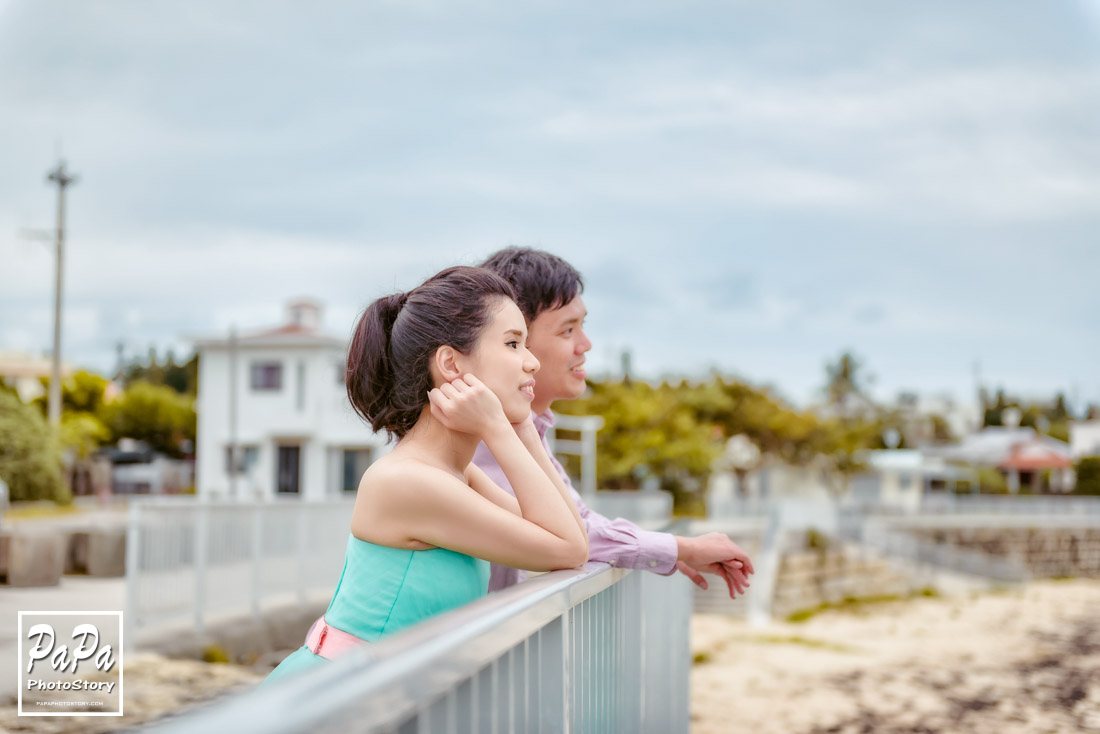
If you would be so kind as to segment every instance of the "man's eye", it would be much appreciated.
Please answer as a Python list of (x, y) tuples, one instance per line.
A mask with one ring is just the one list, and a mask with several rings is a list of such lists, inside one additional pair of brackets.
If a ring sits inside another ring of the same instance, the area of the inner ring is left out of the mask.
[(571, 327), (562, 332), (563, 337), (564, 336), (570, 336), (573, 330), (572, 327)]

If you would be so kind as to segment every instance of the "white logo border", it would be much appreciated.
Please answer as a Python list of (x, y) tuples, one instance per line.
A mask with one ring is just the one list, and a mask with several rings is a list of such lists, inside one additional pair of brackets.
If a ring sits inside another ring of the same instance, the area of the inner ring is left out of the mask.
[[(17, 716), (78, 716), (119, 717), (123, 716), (124, 702), (123, 682), (124, 674), (123, 665), (124, 645), (123, 634), (124, 628), (122, 611), (113, 611), (94, 610), (90, 611), (18, 611), (18, 645), (17, 666), (18, 672), (17, 683), (18, 693)], [(55, 711), (37, 712), (23, 712), (23, 649), (24, 645), (23, 628), (23, 621), (24, 615), (78, 616), (83, 615), (117, 615), (119, 620), (119, 638), (117, 664), (119, 668), (119, 710), (115, 712), (84, 712), (80, 711), (60, 712)]]

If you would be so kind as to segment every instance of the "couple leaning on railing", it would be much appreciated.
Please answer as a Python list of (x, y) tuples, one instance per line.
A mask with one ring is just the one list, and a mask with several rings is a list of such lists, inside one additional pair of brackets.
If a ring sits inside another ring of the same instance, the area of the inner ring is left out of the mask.
[(355, 648), (524, 580), (524, 572), (574, 568), (590, 560), (668, 575), (679, 570), (705, 589), (704, 572), (719, 576), (733, 596), (745, 592), (753, 566), (744, 552), (722, 533), (691, 538), (647, 531), (623, 519), (610, 520), (586, 508), (547, 446), (546, 432), (553, 423), (552, 401), (577, 397), (585, 390), (584, 355), (592, 347), (583, 329), (582, 276), (562, 259), (541, 251), (511, 248), (495, 254), (479, 268), (453, 266), (410, 291), (377, 299), (361, 316), (348, 350), (347, 392), (354, 408), (373, 428), (399, 439), (394, 449), (371, 466), (362, 477), (353, 510), (343, 572), (327, 612), (313, 625), (304, 644), (274, 670), (263, 685), (322, 664)]

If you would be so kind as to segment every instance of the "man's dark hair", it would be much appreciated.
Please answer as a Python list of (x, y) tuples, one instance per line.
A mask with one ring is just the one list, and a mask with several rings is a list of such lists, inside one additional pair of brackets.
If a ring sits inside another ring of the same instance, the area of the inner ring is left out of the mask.
[(543, 251), (529, 248), (509, 247), (495, 253), (479, 266), (498, 274), (512, 285), (516, 292), (518, 304), (529, 324), (542, 312), (559, 308), (566, 305), (583, 292), (583, 280), (579, 272), (564, 259)]

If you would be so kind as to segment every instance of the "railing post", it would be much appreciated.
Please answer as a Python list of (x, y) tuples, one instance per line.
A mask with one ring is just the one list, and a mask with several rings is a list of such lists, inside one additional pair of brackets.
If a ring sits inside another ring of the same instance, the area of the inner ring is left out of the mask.
[(304, 505), (296, 515), (296, 544), (297, 568), (296, 588), (299, 608), (304, 610), (306, 605), (306, 545), (307, 519)]
[(206, 583), (206, 558), (208, 539), (208, 529), (209, 507), (205, 501), (199, 500), (196, 511), (195, 538), (195, 591), (194, 614), (196, 631), (201, 634), (204, 630), (205, 591)]
[(251, 552), (252, 560), (251, 609), (253, 618), (259, 622), (261, 618), (260, 600), (262, 593), (261, 585), (262, 543), (262, 531), (263, 527), (262, 516), (264, 505), (253, 505), (251, 509)]
[(131, 500), (128, 509), (128, 519), (125, 572), (126, 576), (126, 597), (123, 623), (124, 629), (124, 652), (131, 652), (135, 646), (135, 633), (138, 626), (138, 611), (141, 585), (140, 570), (141, 511), (139, 502)]

